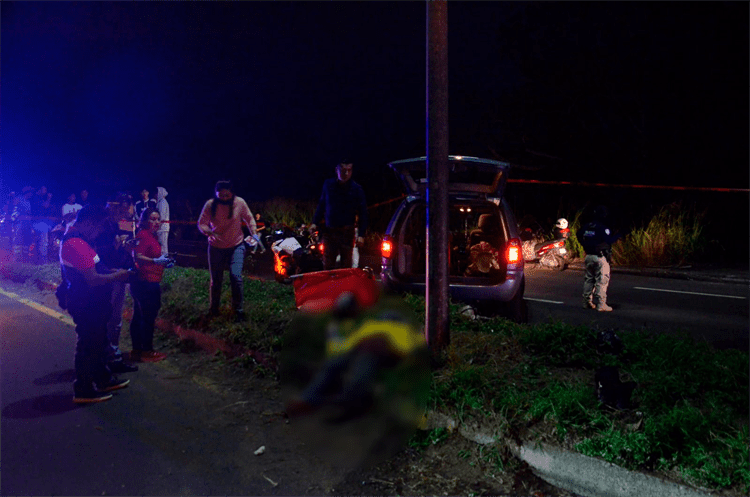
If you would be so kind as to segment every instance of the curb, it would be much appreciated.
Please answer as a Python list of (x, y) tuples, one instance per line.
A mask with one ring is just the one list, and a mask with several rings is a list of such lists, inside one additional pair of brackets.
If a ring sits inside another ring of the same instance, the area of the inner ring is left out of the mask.
[[(614, 464), (592, 457), (569, 451), (538, 442), (524, 442), (520, 445), (507, 441), (512, 453), (519, 459), (527, 463), (535, 474), (552, 485), (570, 492), (587, 497), (708, 497), (712, 494), (642, 473), (627, 470)], [(445, 428), (450, 432), (456, 431), (467, 440), (486, 446), (502, 443), (502, 439), (492, 430), (475, 423), (458, 425), (454, 419), (440, 412), (429, 411), (422, 429)]]
[[(223, 353), (227, 358), (232, 359), (245, 356), (251, 358), (257, 363), (265, 367), (275, 371), (277, 366), (274, 360), (260, 352), (243, 348), (243, 347), (212, 336), (208, 334), (180, 326), (161, 318), (157, 318), (156, 322), (156, 326), (160, 331), (171, 333), (175, 335), (181, 340), (191, 341), (207, 353), (213, 355), (219, 352)], [(128, 319), (132, 318), (132, 309), (124, 309), (123, 315), (123, 319)]]

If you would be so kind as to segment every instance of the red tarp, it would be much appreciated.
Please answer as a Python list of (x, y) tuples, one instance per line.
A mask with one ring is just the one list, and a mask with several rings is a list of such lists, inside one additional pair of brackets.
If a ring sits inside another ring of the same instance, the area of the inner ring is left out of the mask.
[(345, 292), (353, 293), (359, 305), (363, 307), (371, 306), (378, 300), (380, 293), (380, 284), (363, 270), (358, 268), (351, 268), (307, 273), (294, 279), (293, 284), (295, 291), (296, 306), (300, 309), (315, 312), (321, 312), (331, 310), (339, 295)]

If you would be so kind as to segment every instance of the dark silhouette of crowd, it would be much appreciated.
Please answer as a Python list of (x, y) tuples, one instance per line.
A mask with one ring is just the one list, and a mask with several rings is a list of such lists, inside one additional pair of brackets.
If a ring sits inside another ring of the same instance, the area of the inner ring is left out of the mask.
[[(11, 254), (5, 259), (23, 263), (44, 264), (58, 261), (60, 243), (65, 233), (75, 222), (77, 212), (87, 205), (94, 204), (102, 206), (112, 211), (116, 210), (124, 217), (115, 221), (129, 223), (135, 227), (141, 213), (147, 208), (153, 208), (159, 211), (163, 222), (159, 231), (163, 252), (167, 254), (167, 243), (166, 236), (169, 231), (169, 205), (166, 201), (166, 191), (162, 186), (154, 191), (159, 191), (161, 203), (157, 209), (157, 198), (150, 198), (148, 189), (144, 188), (140, 193), (138, 202), (134, 202), (130, 192), (117, 192), (107, 196), (91, 195), (86, 187), (76, 193), (71, 191), (64, 197), (51, 192), (45, 184), (37, 188), (28, 185), (18, 190), (10, 191), (4, 199), (0, 200), (0, 247)], [(116, 206), (124, 199), (130, 199), (133, 209), (123, 211)]]

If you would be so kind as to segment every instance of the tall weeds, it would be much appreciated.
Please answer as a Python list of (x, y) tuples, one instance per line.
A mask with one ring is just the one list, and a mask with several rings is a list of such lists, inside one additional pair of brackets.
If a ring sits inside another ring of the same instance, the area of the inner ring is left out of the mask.
[(277, 197), (262, 203), (253, 204), (253, 212), (260, 212), (267, 221), (267, 222), (286, 225), (292, 227), (302, 224), (310, 224), (316, 207), (315, 202), (309, 201), (298, 201), (291, 199)]
[(656, 216), (649, 221), (648, 225), (633, 230), (620, 242), (613, 245), (612, 251), (614, 264), (619, 265), (648, 266), (674, 266), (694, 262), (704, 251), (707, 243), (704, 233), (704, 221), (705, 213), (698, 212), (693, 208), (685, 208), (679, 203), (674, 203), (662, 208)]

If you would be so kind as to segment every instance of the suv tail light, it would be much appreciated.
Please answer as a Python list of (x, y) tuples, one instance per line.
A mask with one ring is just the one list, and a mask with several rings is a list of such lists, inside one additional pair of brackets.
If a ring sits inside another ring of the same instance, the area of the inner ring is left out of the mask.
[(516, 238), (512, 238), (514, 239), (509, 240), (506, 246), (506, 253), (505, 251), (506, 262), (509, 264), (516, 264), (522, 261), (522, 246), (520, 240)]
[(381, 243), (381, 253), (382, 257), (387, 258), (391, 258), (393, 251), (393, 244), (389, 235), (385, 235)]

